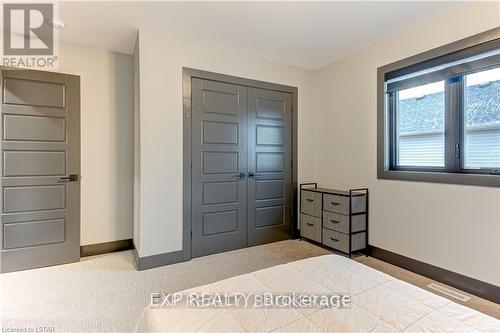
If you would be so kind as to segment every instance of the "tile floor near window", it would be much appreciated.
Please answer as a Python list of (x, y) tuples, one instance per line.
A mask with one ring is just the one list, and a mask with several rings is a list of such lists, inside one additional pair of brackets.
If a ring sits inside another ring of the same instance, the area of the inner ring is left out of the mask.
[[(56, 332), (81, 331), (93, 332), (98, 331), (126, 332), (133, 330), (136, 320), (149, 301), (151, 292), (177, 291), (213, 282), (234, 276), (285, 263), (306, 258), (331, 253), (306, 241), (291, 240), (197, 258), (187, 262), (139, 272), (135, 271), (131, 250), (104, 255), (84, 258), (78, 263), (4, 274), (0, 276), (2, 291), (2, 327), (33, 327), (42, 326), (55, 327)], [(357, 261), (421, 287), (425, 287), (431, 280), (373, 258), (357, 257)], [(460, 303), (500, 319), (500, 305), (473, 296), (467, 303)]]

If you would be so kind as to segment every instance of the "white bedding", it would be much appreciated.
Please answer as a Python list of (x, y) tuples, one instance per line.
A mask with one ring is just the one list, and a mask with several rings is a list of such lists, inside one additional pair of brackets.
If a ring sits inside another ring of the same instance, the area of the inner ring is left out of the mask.
[(293, 308), (281, 309), (205, 309), (183, 308), (146, 308), (138, 321), (136, 328), (137, 332), (332, 332), (500, 332), (500, 321), (496, 319), (448, 300), (349, 259), (336, 255), (326, 255), (298, 261), (265, 269), (191, 289), (184, 292), (245, 292), (261, 294), (267, 292), (278, 293), (339, 294), (351, 296), (352, 303), (348, 309), (319, 308), (297, 309)]

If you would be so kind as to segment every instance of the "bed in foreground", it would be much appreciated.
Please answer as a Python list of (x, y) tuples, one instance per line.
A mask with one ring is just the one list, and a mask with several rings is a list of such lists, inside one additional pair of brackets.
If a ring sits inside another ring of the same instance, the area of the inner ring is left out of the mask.
[(354, 261), (338, 255), (325, 255), (276, 266), (184, 291), (183, 293), (248, 293), (260, 295), (267, 293), (278, 294), (288, 294), (292, 293), (318, 295), (348, 295), (351, 301), (348, 308), (315, 307), (311, 308), (210, 308), (206, 309), (194, 308), (156, 308), (146, 307), (135, 328), (139, 332), (334, 332), (500, 332), (500, 321), (484, 314), (460, 305)]

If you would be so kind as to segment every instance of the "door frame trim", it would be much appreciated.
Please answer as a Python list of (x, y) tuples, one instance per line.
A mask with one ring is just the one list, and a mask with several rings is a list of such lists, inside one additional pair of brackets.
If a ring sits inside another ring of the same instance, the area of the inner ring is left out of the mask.
[(298, 137), (297, 133), (298, 117), (298, 88), (291, 86), (255, 80), (190, 68), (182, 67), (183, 93), (183, 224), (182, 247), (182, 261), (189, 261), (191, 258), (191, 233), (192, 229), (191, 222), (192, 199), (191, 192), (192, 186), (191, 182), (192, 172), (192, 158), (191, 140), (192, 136), (191, 121), (191, 82), (193, 78), (197, 78), (214, 81), (256, 88), (271, 90), (288, 93), (292, 94), (292, 184), (291, 227), (290, 234), (292, 238), (298, 234), (297, 192), (298, 175), (297, 171), (298, 161)]

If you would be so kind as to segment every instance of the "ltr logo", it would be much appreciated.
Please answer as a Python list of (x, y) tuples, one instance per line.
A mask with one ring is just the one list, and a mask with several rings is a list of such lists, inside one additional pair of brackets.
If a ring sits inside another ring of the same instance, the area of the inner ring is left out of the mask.
[(7, 4), (3, 3), (3, 55), (53, 55), (53, 37), (54, 32), (51, 23), (53, 19), (53, 4), (41, 3), (15, 3)]

